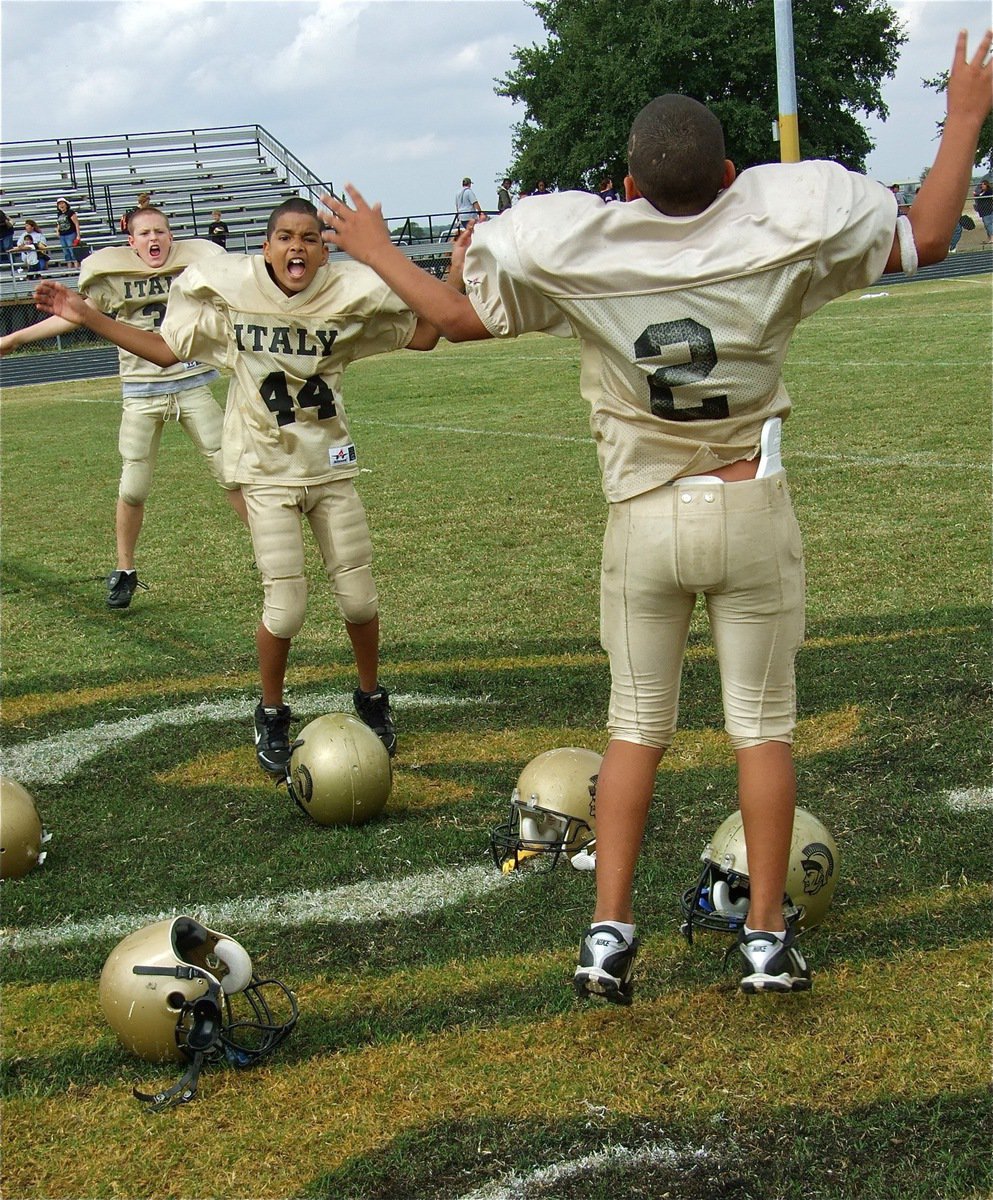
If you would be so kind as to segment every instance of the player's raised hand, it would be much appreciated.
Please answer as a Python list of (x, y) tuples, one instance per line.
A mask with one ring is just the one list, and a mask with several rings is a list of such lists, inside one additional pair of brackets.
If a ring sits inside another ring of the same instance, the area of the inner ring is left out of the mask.
[(76, 292), (55, 281), (42, 281), (34, 289), (33, 297), (36, 307), (41, 311), (80, 324), (85, 323), (87, 308), (85, 300)]
[(990, 57), (990, 51), (993, 44), (993, 30), (987, 30), (971, 59), (967, 58), (967, 32), (963, 29), (958, 36), (947, 88), (947, 110), (949, 119), (959, 118), (982, 122), (990, 112), (993, 105), (993, 61)]
[(326, 195), (322, 197), (322, 203), (329, 215), (328, 223), (331, 227), (325, 229), (323, 235), (325, 241), (339, 248), (358, 261), (371, 265), (377, 251), (392, 244), (383, 216), (381, 204), (369, 205), (359, 191), (352, 184), (347, 184), (345, 189), (352, 202), (352, 207), (336, 197)]

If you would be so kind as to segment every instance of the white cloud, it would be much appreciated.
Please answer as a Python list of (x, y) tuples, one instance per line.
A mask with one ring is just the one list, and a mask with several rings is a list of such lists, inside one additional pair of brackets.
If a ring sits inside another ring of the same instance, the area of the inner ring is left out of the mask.
[[(349, 178), (390, 214), (449, 212), (461, 177), (472, 175), (485, 206), (495, 205), (495, 187), (510, 161), (512, 128), (524, 111), (494, 93), (494, 81), (512, 69), (512, 48), (546, 40), (542, 23), (524, 0), (169, 0), (163, 5), (144, 0), (2, 0), (2, 139), (19, 140), (259, 123), (320, 176), (339, 186)], [(989, 0), (896, 0), (910, 35), (896, 78), (883, 88), (893, 116), (887, 123), (868, 122), (879, 147), (869, 160), (870, 172), (886, 181), (915, 177), (933, 159), (935, 126), (945, 103), (919, 81), (948, 67), (957, 28), (968, 27), (973, 45), (989, 19)]]

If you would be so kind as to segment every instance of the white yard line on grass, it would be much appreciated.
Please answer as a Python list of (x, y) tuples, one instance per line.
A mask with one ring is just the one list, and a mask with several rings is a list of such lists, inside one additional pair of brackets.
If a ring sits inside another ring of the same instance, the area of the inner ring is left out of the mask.
[[(890, 456), (878, 456), (809, 452), (801, 450), (784, 451), (784, 458), (793, 458), (812, 462), (839, 463), (862, 467), (902, 467), (911, 466), (923, 469), (948, 470), (964, 470), (988, 472), (989, 464), (981, 461), (967, 462), (938, 459), (924, 453), (912, 453)], [(556, 442), (593, 445), (593, 438), (532, 431), (475, 428), (396, 421), (361, 420), (357, 423), (393, 429), (403, 429), (468, 436), (474, 439), (485, 438)]]
[(592, 1154), (538, 1168), (525, 1175), (511, 1174), (503, 1180), (462, 1195), (458, 1200), (525, 1200), (531, 1194), (530, 1188), (572, 1179), (617, 1167), (640, 1167), (666, 1165), (676, 1168), (688, 1161), (696, 1163), (709, 1159), (710, 1155), (703, 1149), (682, 1148), (672, 1145), (650, 1144), (644, 1147), (633, 1149), (617, 1146)]
[(503, 875), (491, 865), (476, 865), (464, 868), (444, 868), (399, 879), (360, 883), (334, 889), (302, 890), (273, 897), (258, 897), (222, 902), (207, 907), (140, 913), (120, 913), (88, 921), (67, 921), (51, 926), (17, 930), (0, 930), (0, 946), (4, 951), (73, 946), (96, 939), (121, 937), (145, 925), (180, 914), (194, 917), (209, 927), (233, 934), (251, 926), (286, 928), (321, 922), (332, 924), (366, 922), (420, 914), (469, 901), (517, 881), (519, 875)]
[[(101, 722), (3, 750), (0, 760), (1, 772), (25, 786), (35, 783), (56, 783), (64, 780), (88, 762), (107, 751), (161, 727), (180, 727), (206, 722), (217, 722), (241, 719), (248, 724), (252, 718), (253, 704), (242, 697), (218, 701), (201, 701), (114, 722)], [(352, 692), (316, 692), (292, 696), (293, 712), (299, 716), (340, 711), (353, 712)], [(488, 703), (482, 698), (392, 693), (390, 702), (397, 708), (427, 708)]]
[(968, 811), (993, 811), (993, 787), (975, 787), (966, 789), (959, 789), (946, 793), (945, 800), (949, 807), (955, 811), (963, 812)]

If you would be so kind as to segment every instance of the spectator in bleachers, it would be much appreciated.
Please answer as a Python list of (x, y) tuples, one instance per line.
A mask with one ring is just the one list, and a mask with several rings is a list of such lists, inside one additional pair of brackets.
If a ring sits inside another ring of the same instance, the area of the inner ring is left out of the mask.
[(151, 193), (147, 192), (142, 192), (138, 195), (137, 202), (137, 207), (126, 211), (121, 217), (119, 225), (120, 233), (129, 234), (129, 222), (132, 215), (137, 212), (149, 207), (151, 204)]
[(226, 242), (229, 235), (229, 229), (225, 222), (221, 219), (221, 214), (219, 210), (215, 210), (211, 215), (211, 222), (208, 228), (208, 237), (210, 241), (218, 245), (223, 249), (226, 249)]
[(63, 254), (66, 267), (70, 269), (78, 269), (75, 247), (81, 240), (81, 233), (77, 214), (71, 208), (65, 197), (59, 197), (56, 202), (56, 228)]
[(14, 247), (16, 232), (15, 227), (4, 212), (0, 211), (0, 255), (5, 256), (7, 262), (12, 265), (12, 252)]
[(17, 248), (27, 272), (27, 278), (37, 278), (39, 272), (46, 269), (50, 260), (50, 256), (46, 242), (38, 224), (33, 219), (26, 219), (24, 228), (24, 232), (19, 240)]

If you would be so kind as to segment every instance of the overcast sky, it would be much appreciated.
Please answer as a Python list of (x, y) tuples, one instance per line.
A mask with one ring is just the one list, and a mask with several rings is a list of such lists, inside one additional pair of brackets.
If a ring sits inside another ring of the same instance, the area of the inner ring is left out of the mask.
[[(1, 0), (0, 45), (3, 72), (0, 129), (4, 141), (260, 123), (338, 191), (349, 179), (393, 216), (450, 212), (463, 174), (472, 176), (484, 207), (495, 207), (495, 187), (511, 156), (511, 130), (524, 111), (494, 94), (494, 80), (511, 69), (513, 47), (544, 42), (544, 26), (522, 0), (145, 0)], [(890, 121), (867, 123), (878, 146), (867, 163), (870, 174), (887, 182), (916, 178), (933, 159), (935, 124), (944, 112), (943, 99), (920, 84), (949, 65), (956, 31), (967, 27), (972, 47), (990, 20), (990, 0), (914, 0), (894, 3), (910, 34), (895, 78), (884, 85)]]

